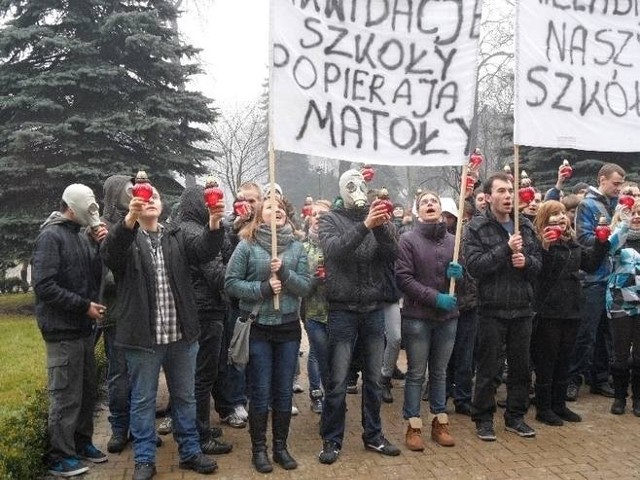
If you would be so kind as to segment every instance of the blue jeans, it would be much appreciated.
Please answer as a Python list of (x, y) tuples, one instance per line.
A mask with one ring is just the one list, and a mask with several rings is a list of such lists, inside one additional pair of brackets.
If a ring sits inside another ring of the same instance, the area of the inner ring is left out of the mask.
[(447, 379), (447, 383), (452, 386), (448, 390), (453, 398), (455, 405), (465, 404), (470, 405), (472, 400), (472, 384), (474, 365), (474, 355), (478, 324), (478, 317), (476, 309), (461, 311), (458, 321), (455, 340), (452, 355), (450, 360)]
[(362, 413), (361, 420), (364, 431), (363, 438), (364, 442), (374, 444), (381, 441), (382, 433), (380, 414), (382, 392), (381, 381), (381, 372), (384, 350), (384, 314), (382, 308), (374, 311), (365, 313), (346, 311), (330, 311), (329, 316), (329, 351), (329, 377), (321, 420), (321, 435), (324, 441), (332, 441), (341, 446), (343, 442), (345, 426), (347, 378), (349, 371), (355, 341), (357, 337), (363, 352), (363, 370)]
[(107, 382), (108, 388), (109, 415), (108, 419), (110, 423), (113, 434), (126, 437), (129, 432), (130, 387), (129, 377), (127, 368), (124, 348), (117, 346), (115, 343), (116, 326), (110, 326), (103, 329), (103, 335), (106, 354), (108, 362)]
[(292, 387), (300, 344), (299, 340), (281, 342), (250, 338), (248, 371), (250, 387), (249, 392), (249, 406), (252, 413), (267, 413), (270, 407), (274, 411), (291, 413), (293, 392)]
[(224, 328), (224, 340), (221, 350), (220, 365), (220, 371), (214, 389), (214, 407), (221, 418), (227, 417), (233, 413), (236, 406), (241, 405), (245, 406), (247, 402), (246, 391), (246, 374), (245, 367), (240, 368), (233, 365), (227, 364), (227, 354), (229, 346), (236, 320), (239, 315), (239, 309), (229, 306)]
[(419, 319), (404, 317), (402, 321), (402, 335), (404, 339), (408, 365), (405, 381), (405, 390), (403, 410), (403, 417), (406, 419), (420, 416), (420, 405), (425, 372), (428, 365), (429, 371), (429, 403), (431, 413), (437, 414), (446, 412), (446, 370), (453, 348), (456, 335), (457, 319), (453, 319), (442, 321)]
[(605, 310), (605, 296), (606, 284), (602, 283), (584, 284), (583, 290), (585, 295), (584, 313), (582, 321), (579, 325), (575, 346), (573, 350), (569, 372), (569, 379), (579, 385), (581, 375), (591, 385), (608, 382), (609, 349), (610, 335), (608, 321)]
[(326, 388), (328, 375), (328, 325), (308, 317), (304, 324), (310, 346), (307, 365), (310, 392), (314, 390), (319, 390), (323, 387)]
[(401, 316), (399, 302), (387, 304), (384, 308), (385, 328), (385, 336), (386, 342), (383, 361), (382, 376), (390, 378), (396, 366), (401, 346)]
[(194, 392), (195, 364), (199, 346), (197, 342), (188, 343), (181, 340), (165, 345), (154, 345), (153, 350), (127, 349), (125, 353), (131, 380), (131, 412), (130, 427), (133, 437), (134, 459), (135, 463), (155, 463), (156, 455), (156, 442), (155, 419), (158, 382), (161, 366), (164, 371), (171, 400), (171, 414), (173, 422), (173, 434), (178, 446), (180, 461), (184, 461), (201, 452), (196, 424), (196, 404)]

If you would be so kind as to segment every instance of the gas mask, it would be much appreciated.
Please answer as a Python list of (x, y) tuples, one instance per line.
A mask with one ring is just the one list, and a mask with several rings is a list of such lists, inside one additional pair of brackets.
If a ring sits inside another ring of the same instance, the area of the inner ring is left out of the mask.
[(94, 228), (100, 225), (99, 208), (92, 190), (88, 187), (82, 184), (72, 184), (65, 189), (62, 196), (62, 200), (73, 210), (75, 217), (75, 221), (79, 224), (84, 227), (88, 226)]
[(366, 193), (368, 189), (365, 181), (361, 173), (358, 170), (352, 169), (347, 171), (340, 177), (339, 184), (339, 191), (344, 203), (345, 208), (349, 209), (358, 208), (365, 208), (367, 204), (367, 197)]

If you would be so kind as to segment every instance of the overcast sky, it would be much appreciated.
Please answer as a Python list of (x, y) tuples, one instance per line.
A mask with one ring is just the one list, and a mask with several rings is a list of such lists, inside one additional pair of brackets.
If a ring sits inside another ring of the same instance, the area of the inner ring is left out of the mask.
[(179, 21), (180, 27), (188, 42), (202, 49), (201, 62), (208, 72), (207, 76), (198, 76), (193, 86), (215, 100), (215, 105), (225, 110), (232, 110), (238, 105), (257, 101), (262, 91), (262, 86), (268, 76), (269, 0), (187, 0), (182, 4), (187, 10)]
[[(193, 88), (200, 90), (215, 101), (216, 106), (229, 111), (234, 110), (236, 106), (256, 101), (262, 92), (262, 85), (268, 77), (269, 49), (269, 8), (270, 0), (183, 0), (181, 8), (185, 11), (179, 21), (180, 29), (186, 40), (193, 45), (203, 49), (200, 59), (208, 74), (194, 78)], [(490, 15), (490, 11), (499, 12), (512, 7), (513, 0), (484, 0), (484, 16)]]

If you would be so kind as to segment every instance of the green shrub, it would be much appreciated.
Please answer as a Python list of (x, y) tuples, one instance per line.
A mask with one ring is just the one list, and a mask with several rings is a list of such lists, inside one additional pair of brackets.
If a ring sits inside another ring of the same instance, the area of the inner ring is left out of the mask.
[[(46, 387), (40, 386), (46, 383), (46, 371), (44, 359), (44, 345), (33, 317), (10, 317), (0, 314), (0, 337), (7, 341), (0, 346), (0, 359), (4, 369), (0, 375), (2, 387), (0, 397), (4, 400), (0, 404), (0, 480), (18, 480), (40, 478), (44, 472), (43, 458), (47, 448), (47, 430), (48, 396)], [(102, 338), (95, 349), (99, 395), (106, 376), (107, 361)], [(24, 353), (19, 356), (18, 351), (30, 353), (27, 360)], [(34, 392), (27, 394), (28, 399), (24, 402), (25, 392)]]
[(0, 423), (0, 479), (7, 480), (21, 480), (41, 477), (44, 470), (42, 458), (46, 448), (48, 401), (46, 389), (42, 388), (29, 397), (23, 406), (17, 410), (3, 417)]
[(96, 371), (98, 382), (98, 399), (100, 398), (101, 388), (106, 383), (107, 367), (107, 359), (104, 342), (104, 334), (100, 338), (100, 339), (95, 348), (96, 367)]

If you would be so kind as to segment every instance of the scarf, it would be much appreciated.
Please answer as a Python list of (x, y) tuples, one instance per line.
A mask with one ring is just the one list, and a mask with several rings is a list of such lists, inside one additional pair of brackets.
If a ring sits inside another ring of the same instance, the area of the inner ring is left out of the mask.
[(314, 243), (314, 244), (318, 244), (319, 240), (318, 228), (315, 229), (309, 229), (308, 233), (307, 234), (308, 239)]
[(636, 229), (633, 229), (629, 228), (627, 235), (627, 240), (635, 241), (640, 239), (640, 230)]
[[(276, 235), (277, 243), (277, 254), (280, 255), (294, 239), (293, 230), (292, 226), (286, 223), (285, 225), (277, 229)], [(267, 252), (271, 252), (272, 243), (271, 240), (271, 229), (269, 225), (261, 224), (256, 232), (256, 240), (258, 244), (264, 248)]]

